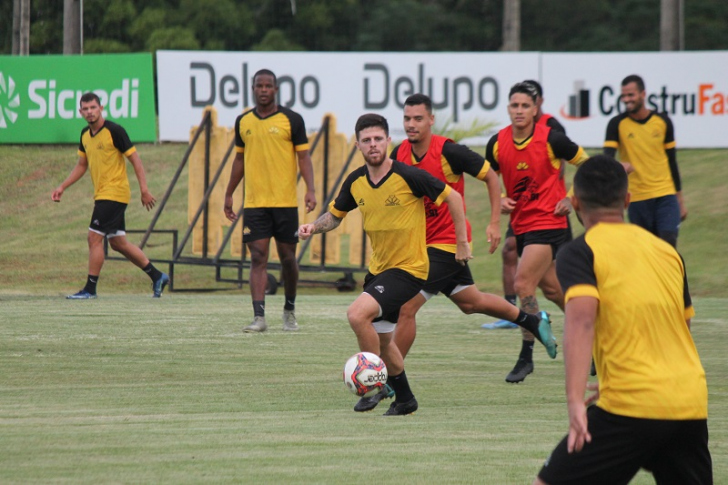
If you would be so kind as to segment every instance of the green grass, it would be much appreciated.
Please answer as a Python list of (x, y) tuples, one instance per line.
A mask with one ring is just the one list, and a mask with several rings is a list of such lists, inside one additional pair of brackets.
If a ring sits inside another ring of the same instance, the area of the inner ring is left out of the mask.
[[(89, 176), (65, 192), (62, 204), (51, 203), (50, 194), (77, 161), (72, 146), (0, 146), (0, 329), (0, 483), (359, 483), (450, 483), (523, 484), (529, 482), (567, 428), (562, 357), (550, 362), (542, 351), (536, 353), (536, 372), (519, 386), (503, 383), (520, 347), (518, 332), (480, 330), (486, 318), (462, 315), (442, 297), (431, 300), (418, 317), (419, 337), (407, 361), (408, 374), (422, 409), (413, 417), (389, 419), (379, 416), (386, 406), (361, 416), (351, 411), (356, 399), (344, 389), (340, 373), (345, 360), (358, 349), (345, 320), (346, 308), (356, 295), (302, 287), (297, 310), (302, 329), (298, 334), (281, 333), (277, 322), (282, 296), (268, 297), (272, 331), (261, 336), (240, 333), (251, 314), (247, 288), (216, 294), (167, 293), (161, 300), (151, 300), (148, 279), (128, 262), (108, 261), (102, 274), (98, 301), (70, 302), (61, 297), (80, 288), (85, 280), (87, 257), (85, 238), (92, 205)], [(728, 210), (726, 150), (696, 150), (679, 152), (689, 218), (682, 227), (679, 245), (687, 265), (697, 311), (693, 333), (709, 379), (710, 443), (714, 461), (715, 483), (728, 483), (728, 369), (726, 320), (728, 260), (721, 235)], [(484, 225), (489, 210), (483, 186), (468, 179), (467, 203), (476, 243), (473, 272), (479, 287), (500, 294), (500, 256), (485, 254)], [(181, 144), (140, 145), (152, 192), (160, 199), (186, 148)], [(186, 222), (187, 181), (178, 186), (158, 227), (184, 230)], [(177, 286), (232, 288), (229, 284), (214, 284), (214, 271), (207, 268), (177, 267)], [(152, 217), (138, 203), (138, 190), (132, 174), (132, 202), (127, 213), (128, 228), (145, 229)], [(154, 235), (146, 251), (151, 257), (168, 258), (171, 242)], [(551, 305), (545, 306), (554, 315), (556, 336), (562, 336), (563, 315)], [(649, 475), (642, 472), (632, 483), (654, 483)], [(341, 273), (303, 276), (335, 280)]]
[[(503, 382), (517, 354), (520, 340), (516, 331), (485, 331), (479, 327), (487, 318), (460, 315), (442, 296), (429, 302), (419, 316), (419, 337), (407, 361), (408, 375), (421, 407), (413, 417), (382, 418), (389, 400), (371, 413), (355, 414), (352, 408), (357, 399), (344, 388), (340, 373), (346, 359), (358, 349), (344, 317), (353, 295), (303, 296), (297, 307), (302, 330), (295, 334), (281, 332), (277, 315), (283, 301), (281, 296), (269, 297), (270, 332), (259, 336), (240, 333), (250, 317), (247, 298), (226, 294), (170, 294), (157, 301), (144, 294), (108, 295), (94, 301), (81, 302), (34, 296), (2, 296), (0, 319), (0, 483), (361, 483), (453, 483), (522, 484), (531, 482), (544, 459), (567, 430), (562, 357), (551, 362), (540, 347), (535, 353), (535, 373), (519, 386)], [(706, 369), (710, 393), (710, 439), (717, 483), (728, 483), (728, 405), (726, 299), (698, 299), (694, 335)], [(557, 335), (562, 335), (562, 314), (550, 306)], [(642, 472), (633, 483), (653, 483), (650, 476)]]

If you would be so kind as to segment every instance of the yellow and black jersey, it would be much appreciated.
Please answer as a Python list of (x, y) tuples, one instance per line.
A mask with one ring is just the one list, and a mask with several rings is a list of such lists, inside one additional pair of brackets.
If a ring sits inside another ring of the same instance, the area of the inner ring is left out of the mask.
[(277, 111), (261, 119), (255, 108), (237, 117), (235, 124), (235, 151), (244, 154), (244, 206), (248, 208), (271, 207), (297, 207), (297, 152), (307, 150), (309, 146), (303, 119), (299, 114), (279, 105)]
[(423, 197), (428, 196), (438, 207), (453, 189), (423, 170), (416, 169), (401, 162), (393, 161), (391, 170), (376, 186), (370, 181), (368, 169), (365, 165), (351, 172), (343, 184), (338, 196), (329, 206), (329, 210), (335, 217), (344, 218), (347, 213), (357, 208), (361, 211), (365, 231), (370, 239), (373, 252), (370, 261), (369, 271), (376, 275), (388, 269), (397, 268), (405, 271), (417, 278), (426, 280), (428, 276), (429, 264), (426, 248), (426, 221)]
[(672, 420), (705, 419), (707, 415), (707, 392), (706, 377), (686, 321), (694, 315), (683, 260), (673, 247), (636, 225), (624, 223), (598, 223), (561, 250), (557, 256), (556, 269), (567, 303), (575, 297), (591, 297), (599, 299), (593, 350), (593, 355), (599, 379), (600, 396), (597, 404), (608, 412), (629, 417)]
[(113, 122), (106, 120), (100, 130), (93, 134), (88, 126), (82, 130), (78, 150), (79, 156), (86, 158), (94, 187), (94, 200), (109, 200), (127, 204), (131, 201), (131, 193), (126, 168), (126, 162), (125, 158), (137, 151), (124, 128)]
[(676, 160), (674, 131), (672, 123), (666, 114), (652, 111), (648, 117), (643, 120), (634, 120), (625, 113), (613, 117), (608, 123), (604, 145), (604, 153), (613, 157), (618, 153), (619, 161), (630, 163), (635, 170), (629, 174), (629, 190), (631, 194), (631, 200), (635, 202), (674, 194), (682, 189)]
[(552, 130), (566, 135), (566, 131), (562, 124), (553, 116), (549, 114), (546, 113), (542, 114), (537, 123), (539, 123), (551, 128)]

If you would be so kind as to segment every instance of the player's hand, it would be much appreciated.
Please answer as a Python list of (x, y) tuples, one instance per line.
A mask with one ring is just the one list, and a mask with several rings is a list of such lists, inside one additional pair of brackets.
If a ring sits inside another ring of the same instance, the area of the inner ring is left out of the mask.
[(595, 392), (587, 397), (584, 403), (586, 407), (597, 401), (600, 395), (599, 390), (599, 386), (598, 382), (593, 383), (587, 383), (587, 390)]
[(60, 202), (64, 191), (63, 187), (59, 186), (52, 192), (52, 196), (51, 197), (54, 202)]
[(470, 244), (466, 241), (464, 242), (457, 242), (456, 249), (456, 253), (455, 257), (457, 262), (462, 265), (465, 266), (469, 260), (473, 259)]
[(568, 404), (569, 424), (569, 431), (567, 441), (567, 449), (568, 453), (580, 452), (583, 448), (584, 444), (591, 442), (591, 436), (588, 430), (588, 425), (586, 411), (586, 407), (583, 402), (571, 402)]
[(680, 220), (683, 221), (687, 218), (688, 214), (688, 212), (683, 199), (682, 194), (681, 192), (677, 192), (676, 196), (678, 201), (680, 214)]
[(155, 207), (156, 200), (153, 196), (149, 191), (143, 191), (141, 194), (141, 203), (148, 211)]
[(627, 162), (620, 162), (622, 165), (626, 173), (629, 174), (633, 172), (634, 172), (634, 168), (631, 163)]
[(555, 207), (554, 211), (554, 215), (561, 216), (567, 216), (571, 213), (573, 209), (571, 201), (569, 197), (565, 197), (565, 198), (558, 202)]
[(486, 231), (487, 240), (490, 244), (489, 251), (490, 254), (493, 254), (499, 245), (501, 241), (501, 236), (500, 227), (499, 223), (493, 222), (487, 226)]
[(313, 234), (314, 229), (314, 225), (312, 224), (304, 224), (299, 227), (299, 228), (297, 233), (299, 238), (304, 241), (310, 238)]
[(502, 197), (501, 200), (501, 213), (504, 214), (511, 214), (515, 208), (516, 204), (516, 203), (512, 198), (506, 197)]
[(224, 202), (224, 213), (227, 219), (234, 223), (237, 219), (237, 214), (233, 211), (232, 206), (233, 200), (232, 196), (226, 196)]
[(313, 190), (310, 190), (306, 192), (304, 199), (306, 211), (308, 213), (312, 212), (316, 207), (317, 203), (316, 204), (315, 193)]

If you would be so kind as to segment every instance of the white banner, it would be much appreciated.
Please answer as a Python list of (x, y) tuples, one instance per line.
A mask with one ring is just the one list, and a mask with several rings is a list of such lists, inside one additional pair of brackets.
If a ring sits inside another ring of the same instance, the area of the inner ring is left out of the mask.
[(272, 53), (181, 51), (157, 51), (159, 125), (160, 141), (189, 141), (190, 127), (199, 124), (205, 105), (213, 105), (218, 111), (218, 124), (232, 127), (237, 116), (247, 107), (253, 107), (251, 79), (255, 72), (264, 68), (272, 70), (278, 76), (280, 104), (289, 107), (302, 115), (309, 131), (316, 131), (325, 113), (333, 113), (338, 121), (338, 131), (353, 135), (356, 118), (367, 112), (376, 112), (388, 118), (393, 139), (404, 139), (402, 124), (402, 105), (409, 94), (424, 92), (432, 97), (438, 124), (447, 121), (467, 126), (474, 121), (493, 122), (502, 127), (509, 122), (506, 108), (508, 90), (516, 81), (538, 78), (538, 53), (499, 54), (461, 53)]
[(252, 107), (251, 77), (258, 69), (268, 68), (277, 74), (280, 86), (279, 103), (301, 113), (309, 131), (316, 131), (325, 113), (333, 113), (338, 119), (338, 131), (353, 134), (356, 118), (366, 112), (377, 112), (388, 118), (393, 139), (402, 139), (402, 104), (409, 94), (424, 92), (433, 98), (438, 125), (448, 120), (459, 125), (468, 125), (474, 121), (494, 122), (500, 127), (508, 124), (507, 96), (510, 86), (525, 79), (538, 79), (544, 87), (544, 110), (560, 120), (573, 140), (585, 147), (602, 147), (607, 121), (622, 110), (619, 98), (621, 79), (630, 74), (639, 74), (645, 79), (649, 108), (667, 112), (673, 121), (678, 148), (728, 147), (728, 52), (632, 53), (585, 53), (563, 54), (517, 53), (291, 53), (176, 51), (157, 51), (159, 131), (161, 141), (188, 141), (190, 127), (199, 124), (204, 107), (211, 104), (218, 110), (218, 124), (233, 127), (235, 118), (247, 107)]

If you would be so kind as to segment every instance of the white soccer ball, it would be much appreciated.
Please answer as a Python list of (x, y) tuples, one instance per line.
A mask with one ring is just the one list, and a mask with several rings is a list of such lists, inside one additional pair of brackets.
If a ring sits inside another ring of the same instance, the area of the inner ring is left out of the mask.
[(380, 357), (372, 353), (366, 352), (360, 352), (348, 359), (345, 365), (343, 373), (344, 383), (351, 392), (361, 397), (371, 397), (380, 391), (386, 384), (388, 376), (386, 365)]

